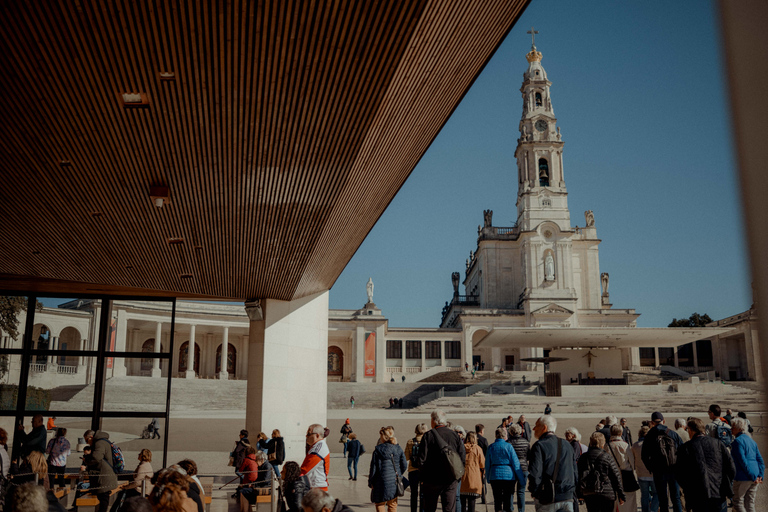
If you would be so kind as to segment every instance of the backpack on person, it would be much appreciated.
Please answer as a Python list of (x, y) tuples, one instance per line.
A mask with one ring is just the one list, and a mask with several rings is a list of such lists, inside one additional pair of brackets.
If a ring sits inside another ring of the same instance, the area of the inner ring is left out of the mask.
[(416, 437), (415, 437), (411, 440), (413, 441), (411, 449), (410, 461), (413, 466), (416, 467), (416, 461), (418, 457), (419, 453), (419, 444), (420, 444)]
[(587, 456), (588, 473), (579, 480), (579, 485), (580, 495), (583, 496), (598, 495), (602, 493), (603, 489), (603, 483), (591, 460)]
[(454, 449), (447, 445), (446, 441), (435, 431), (433, 431), (439, 448), (445, 460), (453, 478), (453, 480), (458, 480), (462, 478), (465, 468), (464, 464), (459, 454)]
[(656, 464), (654, 464), (656, 470), (660, 469), (670, 471), (676, 463), (677, 459), (677, 447), (675, 441), (669, 433), (669, 429), (665, 429), (656, 437), (658, 447), (657, 449)]
[(722, 423), (716, 426), (716, 436), (726, 447), (730, 447), (734, 439), (731, 427), (724, 423)]
[(124, 470), (125, 466), (125, 461), (121, 449), (109, 440), (107, 439), (99, 439), (108, 442), (111, 448), (113, 464), (109, 466), (111, 466), (115, 474), (119, 474)]

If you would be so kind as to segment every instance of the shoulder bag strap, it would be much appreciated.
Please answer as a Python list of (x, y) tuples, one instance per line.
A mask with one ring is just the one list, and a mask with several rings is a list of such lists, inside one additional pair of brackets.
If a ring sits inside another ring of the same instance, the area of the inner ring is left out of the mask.
[(395, 474), (397, 479), (400, 479), (401, 477), (398, 471), (394, 458), (394, 454), (391, 454), (391, 460)]
[(556, 479), (559, 472), (560, 462), (561, 456), (562, 446), (560, 438), (556, 437), (557, 445), (557, 456), (554, 471), (552, 478), (553, 486)]
[(614, 459), (618, 468), (620, 472), (621, 470), (621, 466), (618, 460), (610, 442), (609, 440), (608, 444), (609, 450), (613, 456)]

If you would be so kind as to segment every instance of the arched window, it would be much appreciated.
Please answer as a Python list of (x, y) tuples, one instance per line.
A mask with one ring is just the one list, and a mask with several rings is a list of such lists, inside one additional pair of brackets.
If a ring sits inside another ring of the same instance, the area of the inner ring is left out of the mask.
[(547, 187), (549, 186), (550, 180), (548, 165), (547, 159), (541, 158), (539, 161), (539, 180), (540, 186)]
[[(235, 372), (236, 364), (236, 348), (232, 344), (228, 344), (227, 359), (227, 373), (234, 376)], [(221, 372), (221, 354), (222, 346), (221, 344), (217, 347), (216, 356), (216, 373)]]
[(331, 346), (328, 350), (328, 375), (335, 376), (343, 376), (343, 352), (339, 347), (335, 346)]
[[(154, 346), (155, 342), (155, 338), (148, 338), (142, 345), (141, 352), (148, 353), (154, 353), (155, 349)], [(152, 371), (154, 364), (154, 358), (141, 358), (141, 364), (140, 369), (143, 371)], [(162, 351), (162, 345), (161, 347), (161, 353)]]
[(542, 106), (542, 97), (541, 93), (537, 92), (536, 94), (535, 92), (535, 102), (536, 106)]
[[(179, 358), (178, 371), (180, 374), (186, 372), (188, 369), (187, 365), (188, 363), (188, 358), (189, 342), (185, 341), (181, 346), (179, 350)], [(200, 345), (196, 343), (194, 345), (194, 370), (197, 375), (199, 375), (200, 363)]]

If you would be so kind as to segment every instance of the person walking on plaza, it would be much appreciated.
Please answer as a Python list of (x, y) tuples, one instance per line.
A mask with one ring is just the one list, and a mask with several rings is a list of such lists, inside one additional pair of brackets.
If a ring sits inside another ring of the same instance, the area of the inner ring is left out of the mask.
[(511, 512), (512, 496), (516, 479), (522, 479), (523, 477), (520, 463), (514, 448), (507, 441), (507, 430), (503, 428), (497, 428), (495, 435), (497, 440), (489, 446), (485, 460), (485, 472), (487, 480), (490, 483), (494, 499), (494, 512)]
[(617, 503), (623, 504), (625, 498), (622, 485), (621, 474), (612, 456), (604, 450), (605, 438), (601, 432), (595, 431), (590, 437), (587, 452), (578, 460), (578, 479), (579, 483), (577, 495), (584, 499), (588, 512), (614, 512)]
[(48, 474), (50, 482), (50, 488), (53, 489), (56, 483), (61, 487), (65, 487), (64, 475), (67, 464), (67, 459), (71, 452), (70, 442), (65, 437), (67, 432), (67, 428), (58, 428), (55, 437), (50, 440), (46, 448), (46, 452), (48, 463)]
[[(355, 481), (357, 480), (359, 458), (365, 451), (364, 447), (361, 442), (357, 439), (357, 435), (355, 433), (351, 433), (347, 445), (347, 466), (350, 477), (349, 479)], [(354, 476), (352, 471), (354, 465)]]
[(622, 439), (625, 442), (631, 447), (633, 445), (632, 436), (630, 429), (627, 425), (627, 418), (620, 418), (620, 424), (623, 428)]
[(518, 419), (517, 423), (522, 427), (522, 437), (526, 439), (529, 443), (533, 439), (532, 434), (532, 430), (529, 423), (526, 420), (525, 415), (521, 414)]
[(405, 475), (408, 466), (404, 452), (398, 445), (392, 427), (383, 427), (379, 433), (382, 442), (376, 447), (372, 455), (368, 481), (368, 485), (371, 490), (371, 501), (375, 504), (376, 512), (397, 512), (397, 480)]
[(574, 463), (576, 463), (582, 454), (587, 451), (587, 447), (581, 443), (581, 436), (578, 430), (573, 427), (569, 427), (565, 432), (564, 436), (566, 440), (570, 443), (574, 453)]
[[(248, 430), (242, 429), (239, 434), (239, 439), (235, 444), (232, 452), (231, 453), (231, 460), (235, 470), (236, 475), (239, 477), (241, 484), (243, 480), (243, 474), (239, 471), (244, 461), (246, 454), (246, 450), (250, 445), (248, 438)], [(240, 493), (236, 491), (232, 496), (233, 498), (238, 499)]]
[(550, 405), (551, 404), (547, 403), (544, 411), (544, 415), (550, 415), (552, 410)]
[(697, 418), (692, 418), (687, 423), (688, 431), (691, 436), (691, 440), (680, 447), (677, 454), (677, 462), (675, 469), (677, 479), (684, 491), (687, 504), (693, 512), (719, 512), (725, 508), (726, 498), (733, 496), (732, 485), (735, 474), (734, 462), (726, 446), (718, 440), (706, 434), (706, 427), (703, 421)]
[[(537, 512), (573, 512), (575, 486), (576, 478), (573, 451), (570, 445), (565, 439), (561, 439), (556, 436), (557, 421), (553, 415), (543, 415), (536, 421), (533, 431), (534, 437), (538, 440), (531, 448), (529, 454), (529, 489), (534, 499), (535, 508)], [(544, 497), (546, 490), (544, 485), (545, 477), (554, 484), (554, 501), (550, 503), (543, 503), (537, 498)]]
[(731, 427), (725, 419), (726, 418), (721, 417), (721, 410), (720, 406), (716, 404), (711, 404), (708, 410), (708, 414), (710, 421), (710, 423), (706, 425), (706, 435), (719, 439), (725, 443), (726, 447), (730, 446), (733, 437)]
[[(518, 512), (524, 512), (525, 506), (525, 496), (528, 473), (528, 458), (529, 444), (527, 440), (522, 437), (522, 427), (516, 423), (510, 427), (508, 441), (514, 449), (520, 465), (520, 473), (516, 475), (515, 483), (514, 483), (517, 500), (517, 506)], [(513, 507), (510, 504), (510, 509)]]
[[(484, 428), (485, 428), (483, 424), (477, 424), (475, 427), (475, 431), (477, 435), (478, 446), (482, 449), (484, 457), (486, 455), (487, 451), (489, 445), (487, 440), (484, 436)], [(481, 496), (481, 504), (486, 505), (486, 500), (487, 482), (485, 472), (483, 472), (483, 484)]]
[(273, 429), (270, 440), (264, 441), (260, 441), (259, 444), (262, 449), (266, 451), (268, 461), (272, 466), (276, 474), (280, 474), (280, 467), (283, 463), (285, 459), (285, 445), (283, 437), (278, 429)]
[(423, 511), (423, 499), (421, 506), (419, 506), (420, 488), (420, 470), (415, 466), (414, 462), (418, 457), (419, 446), (424, 434), (428, 430), (428, 426), (424, 423), (416, 424), (415, 431), (415, 437), (409, 440), (406, 445), (405, 452), (406, 459), (408, 460), (408, 476), (411, 492), (410, 502), (411, 508), (411, 512), (419, 512)]
[(641, 458), (647, 469), (651, 472), (659, 499), (659, 510), (666, 512), (671, 502), (673, 512), (682, 512), (679, 487), (673, 469), (676, 456), (682, 442), (677, 433), (667, 427), (662, 414), (657, 411), (652, 414), (651, 419), (652, 426), (645, 438), (642, 447)]
[(483, 475), (485, 471), (485, 457), (482, 449), (477, 443), (477, 433), (470, 431), (466, 436), (465, 444), (466, 458), (465, 471), (461, 481), (460, 492), (461, 508), (462, 512), (475, 512), (475, 503), (477, 498), (482, 495), (483, 479)]
[(341, 435), (340, 442), (343, 446), (343, 456), (346, 457), (347, 447), (347, 443), (349, 439), (349, 436), (353, 431), (351, 427), (349, 418), (347, 418), (345, 422), (342, 426), (340, 430)]
[(422, 489), (423, 508), (425, 512), (436, 512), (438, 497), (441, 502), (443, 512), (455, 512), (458, 481), (454, 473), (454, 468), (446, 462), (446, 456), (444, 450), (451, 450), (457, 454), (462, 464), (465, 464), (466, 454), (464, 446), (456, 433), (446, 426), (447, 422), (445, 413), (439, 409), (431, 413), (431, 429), (425, 433), (419, 444), (419, 452), (414, 465), (421, 470), (420, 477)]
[(652, 475), (643, 462), (642, 457), (642, 447), (646, 436), (650, 429), (648, 426), (642, 426), (638, 433), (638, 441), (632, 445), (632, 451), (634, 458), (638, 483), (640, 487), (641, 497), (641, 512), (658, 512), (659, 508), (659, 501)]
[[(627, 472), (634, 478), (635, 461), (631, 446), (622, 439), (623, 428), (620, 424), (616, 424), (611, 427), (612, 436), (609, 442), (605, 445), (605, 449), (613, 457), (620, 472)], [(636, 512), (637, 508), (636, 495), (636, 491), (622, 478), (622, 487), (625, 495), (624, 502), (620, 504), (617, 501), (618, 512)]]
[(161, 437), (159, 433), (159, 420), (157, 417), (153, 417), (151, 421), (150, 426), (153, 432), (152, 439), (156, 439), (154, 438), (160, 439)]
[(731, 446), (731, 454), (734, 461), (736, 471), (733, 484), (733, 512), (755, 512), (755, 501), (758, 485), (762, 483), (764, 475), (765, 465), (756, 443), (747, 432), (747, 420), (740, 417), (733, 417), (731, 421), (732, 432), (735, 438)]
[(351, 396), (350, 399), (351, 408), (354, 409), (355, 404), (355, 400), (354, 396)]
[(306, 443), (308, 447), (307, 453), (301, 465), (301, 476), (307, 475), (311, 488), (319, 488), (325, 491), (328, 489), (328, 475), (330, 471), (330, 452), (324, 437), (324, 427), (319, 424), (313, 424), (308, 427), (306, 438)]
[(108, 512), (111, 491), (117, 487), (117, 477), (114, 471), (114, 464), (112, 448), (108, 432), (88, 430), (84, 433), (83, 438), (92, 448), (91, 454), (84, 457), (84, 463), (87, 467), (89, 472), (89, 480), (91, 492), (95, 495), (98, 500), (97, 512)]

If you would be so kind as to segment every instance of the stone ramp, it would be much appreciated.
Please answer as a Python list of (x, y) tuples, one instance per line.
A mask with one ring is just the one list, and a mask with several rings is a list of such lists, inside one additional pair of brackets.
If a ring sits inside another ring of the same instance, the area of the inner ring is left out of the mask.
[(403, 409), (412, 408), (418, 406), (418, 399), (441, 388), (453, 391), (465, 388), (466, 384), (433, 384), (392, 382), (388, 383), (370, 383), (328, 382), (328, 409), (345, 409), (350, 408), (350, 397), (355, 396), (355, 408), (377, 409), (389, 407), (389, 397), (404, 399)]
[[(188, 379), (174, 378), (172, 382), (172, 411), (182, 411), (191, 409), (212, 410), (234, 410), (245, 409), (246, 381), (226, 381), (199, 379)], [(145, 377), (126, 376), (106, 379), (105, 389), (105, 411), (123, 411), (153, 408), (165, 408), (167, 389), (167, 379), (156, 379)], [(67, 400), (52, 401), (51, 409), (66, 410), (91, 409), (93, 401), (94, 385), (86, 386)]]

